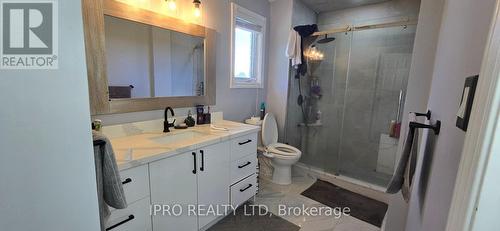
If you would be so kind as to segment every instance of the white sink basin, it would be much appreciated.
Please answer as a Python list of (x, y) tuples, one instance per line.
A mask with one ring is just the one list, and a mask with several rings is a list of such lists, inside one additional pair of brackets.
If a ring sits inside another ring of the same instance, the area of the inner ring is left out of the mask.
[(206, 134), (194, 131), (181, 131), (183, 132), (178, 132), (164, 135), (152, 138), (150, 139), (154, 142), (161, 144), (168, 145), (168, 144), (183, 143), (193, 139), (199, 138), (205, 136), (206, 136)]

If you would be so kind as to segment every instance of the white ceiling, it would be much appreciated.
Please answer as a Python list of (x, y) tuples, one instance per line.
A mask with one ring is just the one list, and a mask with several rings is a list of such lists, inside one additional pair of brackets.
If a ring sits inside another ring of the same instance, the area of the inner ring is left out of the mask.
[(390, 0), (300, 0), (311, 9), (318, 13), (339, 10), (344, 9), (361, 6), (371, 4), (385, 2)]

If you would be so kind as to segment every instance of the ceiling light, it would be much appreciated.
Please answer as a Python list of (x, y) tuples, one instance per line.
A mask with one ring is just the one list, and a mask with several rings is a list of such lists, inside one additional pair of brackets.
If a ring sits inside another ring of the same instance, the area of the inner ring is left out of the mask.
[(194, 7), (194, 16), (198, 18), (199, 17), (201, 16), (201, 8), (200, 10), (201, 1), (199, 0), (195, 0), (193, 1)]
[(176, 10), (176, 6), (177, 8), (175, 0), (166, 0), (168, 8), (173, 11)]

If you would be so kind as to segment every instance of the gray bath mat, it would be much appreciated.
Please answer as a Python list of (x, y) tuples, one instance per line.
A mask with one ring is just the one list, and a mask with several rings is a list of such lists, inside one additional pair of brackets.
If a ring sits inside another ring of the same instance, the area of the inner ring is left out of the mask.
[(227, 216), (209, 229), (207, 231), (297, 231), (301, 228), (295, 225), (280, 217), (269, 213), (265, 215), (260, 216), (258, 213), (257, 208), (255, 208), (256, 211), (254, 215), (245, 215), (248, 214), (252, 214), (252, 208), (246, 204), (241, 206), (236, 210), (235, 215), (231, 214)]
[(377, 201), (359, 194), (347, 190), (325, 181), (317, 180), (313, 185), (303, 192), (302, 195), (312, 199), (333, 208), (342, 207), (340, 208), (349, 207), (350, 209), (350, 215), (356, 218), (381, 228), (381, 225), (388, 207), (388, 205), (382, 202)]

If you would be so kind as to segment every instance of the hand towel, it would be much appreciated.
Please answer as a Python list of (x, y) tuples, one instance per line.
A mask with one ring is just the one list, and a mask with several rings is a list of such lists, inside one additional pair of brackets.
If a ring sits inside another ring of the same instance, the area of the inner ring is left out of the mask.
[[(393, 194), (399, 192), (401, 189), (404, 199), (408, 202), (410, 198), (412, 182), (416, 166), (418, 151), (418, 129), (409, 127), (407, 136), (404, 144), (403, 151), (396, 170), (387, 188), (386, 193), (390, 193)], [(416, 116), (414, 113), (410, 113), (409, 118), (409, 122), (416, 122)]]
[(304, 44), (305, 38), (306, 38), (312, 35), (313, 33), (318, 31), (318, 27), (315, 23), (310, 25), (303, 25), (295, 26), (294, 29), (300, 36), (301, 37), (300, 46), (300, 50), (301, 64), (297, 65), (296, 70), (296, 78), (300, 77), (300, 75), (305, 75), (307, 72), (307, 63), (304, 58), (304, 55), (302, 47), (303, 47), (307, 46)]
[(118, 209), (123, 209), (127, 207), (127, 204), (121, 180), (113, 149), (112, 148), (111, 143), (107, 137), (98, 132), (93, 131), (93, 140), (96, 141), (100, 140), (105, 142), (104, 147), (94, 146), (94, 153), (96, 172), (96, 176), (98, 196), (99, 210), (101, 221), (101, 229), (105, 231), (105, 225), (110, 214), (108, 206)]
[(290, 30), (287, 47), (286, 52), (287, 57), (291, 60), (292, 65), (294, 68), (298, 68), (298, 67), (302, 62), (301, 51), (302, 53), (301, 44), (301, 38), (299, 34), (299, 33), (294, 30)]

